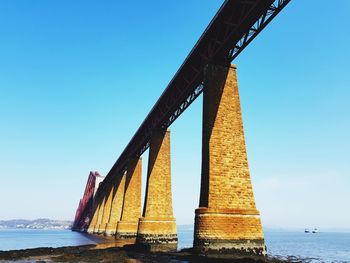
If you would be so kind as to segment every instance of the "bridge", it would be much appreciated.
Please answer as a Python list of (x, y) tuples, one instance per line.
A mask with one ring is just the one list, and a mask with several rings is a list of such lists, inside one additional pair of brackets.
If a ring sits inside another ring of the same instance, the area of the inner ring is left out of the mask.
[[(143, 246), (153, 251), (171, 251), (177, 248), (176, 222), (172, 210), (170, 135), (169, 127), (189, 106), (203, 92), (202, 152), (201, 185), (199, 206), (195, 213), (194, 252), (201, 254), (217, 253), (266, 255), (263, 233), (259, 213), (256, 209), (248, 165), (236, 72), (236, 67), (230, 64), (243, 50), (291, 0), (226, 0), (216, 14), (164, 91), (106, 176), (101, 184), (96, 184), (96, 174), (90, 173), (85, 192), (77, 210), (73, 228), (78, 231), (115, 236), (116, 240), (123, 240)], [(146, 191), (143, 209), (141, 214), (141, 179), (142, 155), (149, 147), (149, 156)]]

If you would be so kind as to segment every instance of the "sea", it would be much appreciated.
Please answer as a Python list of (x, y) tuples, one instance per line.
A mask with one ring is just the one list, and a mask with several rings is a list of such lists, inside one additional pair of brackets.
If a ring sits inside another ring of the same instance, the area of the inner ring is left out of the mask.
[[(301, 231), (287, 231), (265, 230), (265, 240), (268, 251), (268, 255), (274, 257), (281, 259), (287, 259), (294, 261), (313, 263), (322, 262), (350, 262), (350, 232), (319, 232), (314, 234)], [(23, 229), (0, 229), (0, 250), (12, 250), (42, 247), (51, 247), (74, 246), (99, 243), (100, 239), (93, 236), (68, 230), (45, 230)], [(192, 246), (193, 238), (193, 228), (178, 226), (179, 249)]]

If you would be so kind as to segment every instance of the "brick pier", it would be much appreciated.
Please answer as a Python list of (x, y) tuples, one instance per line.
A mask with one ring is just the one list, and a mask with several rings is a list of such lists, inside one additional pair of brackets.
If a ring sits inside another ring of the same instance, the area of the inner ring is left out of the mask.
[(139, 218), (141, 217), (141, 183), (142, 163), (142, 159), (132, 159), (129, 163), (126, 174), (125, 189), (121, 220), (117, 223), (116, 239), (132, 239), (136, 240), (138, 225)]
[(176, 223), (173, 214), (172, 201), (171, 178), (170, 142), (170, 130), (165, 131), (159, 130), (153, 136), (151, 140), (149, 156), (147, 179), (146, 193), (142, 219), (140, 217), (137, 238), (137, 243), (146, 246), (153, 251), (171, 251), (177, 249), (177, 244)]
[(262, 255), (266, 253), (259, 213), (256, 208), (248, 165), (239, 95), (235, 66), (228, 67), (210, 64), (206, 67), (204, 79), (202, 157), (201, 189), (199, 207), (195, 212), (194, 248), (197, 253), (204, 254), (226, 253), (231, 254), (250, 254)]
[(115, 235), (118, 222), (122, 219), (121, 218), (123, 203), (125, 188), (125, 181), (126, 175), (124, 174), (121, 176), (117, 177), (113, 189), (113, 199), (112, 201), (110, 214), (107, 224), (106, 222), (106, 227), (105, 234), (108, 235)]

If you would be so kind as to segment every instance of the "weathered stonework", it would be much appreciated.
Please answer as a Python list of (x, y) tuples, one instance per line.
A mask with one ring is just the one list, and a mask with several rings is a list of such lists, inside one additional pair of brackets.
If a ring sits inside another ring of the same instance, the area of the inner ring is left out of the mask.
[(115, 184), (113, 188), (113, 198), (111, 206), (111, 210), (108, 222), (106, 223), (106, 227), (105, 234), (108, 235), (115, 235), (118, 221), (120, 221), (121, 217), (123, 202), (125, 187), (125, 174), (121, 175), (123, 176), (118, 176), (115, 182)]
[(121, 221), (119, 221), (117, 225), (116, 238), (119, 239), (136, 239), (137, 232), (138, 226), (138, 221), (141, 215), (141, 179), (142, 163), (141, 159), (130, 160), (127, 170), (125, 185), (125, 189)]
[(240, 103), (235, 66), (227, 67), (215, 65), (208, 65), (205, 72), (203, 103), (202, 173), (201, 183), (200, 206), (196, 211), (195, 219), (194, 250), (201, 254), (220, 253), (227, 253), (235, 255), (247, 254), (262, 255), (266, 253), (259, 213), (256, 209), (248, 165)]
[(93, 216), (89, 224), (89, 226), (87, 230), (87, 231), (89, 234), (93, 234), (94, 232), (95, 227), (97, 223), (98, 213), (100, 204), (97, 203), (96, 208), (95, 206), (95, 210), (93, 210)]
[(102, 215), (101, 223), (99, 227), (98, 233), (100, 234), (104, 234), (106, 230), (106, 225), (109, 219), (110, 214), (111, 210), (111, 206), (113, 197), (113, 186), (110, 186), (106, 192), (106, 194), (109, 193), (105, 202), (105, 203)]
[(97, 234), (99, 233), (100, 226), (102, 221), (103, 212), (104, 210), (104, 206), (106, 201), (106, 197), (103, 197), (101, 202), (99, 206), (97, 220), (96, 224), (94, 228), (94, 232), (92, 233)]
[(145, 201), (143, 215), (139, 222), (137, 237), (137, 244), (142, 245), (153, 251), (171, 251), (177, 249), (177, 245), (176, 222), (173, 216), (172, 200), (171, 181), (170, 140), (170, 131), (157, 131), (152, 137), (150, 145), (147, 181)]

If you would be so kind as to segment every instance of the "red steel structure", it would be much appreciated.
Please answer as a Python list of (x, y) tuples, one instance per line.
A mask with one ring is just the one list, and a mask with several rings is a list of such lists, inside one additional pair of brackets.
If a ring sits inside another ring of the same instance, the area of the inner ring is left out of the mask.
[[(118, 176), (123, 175), (129, 160), (140, 157), (149, 147), (152, 134), (159, 129), (165, 129), (173, 123), (203, 91), (203, 72), (205, 67), (208, 63), (212, 63), (224, 65), (229, 65), (240, 53), (291, 0), (226, 0), (223, 4), (172, 79), (156, 103), (153, 107), (107, 175), (97, 192), (97, 195), (104, 196), (106, 186)], [(78, 215), (86, 214), (88, 212), (82, 211)]]
[(99, 173), (97, 171), (93, 172), (91, 171), (89, 174), (85, 189), (84, 194), (82, 199), (80, 199), (79, 205), (76, 211), (75, 218), (72, 228), (78, 230), (82, 230), (86, 228), (90, 220), (91, 215), (90, 215), (93, 203), (93, 198), (96, 191), (97, 191), (98, 185), (96, 185), (97, 179), (97, 177), (101, 177)]

